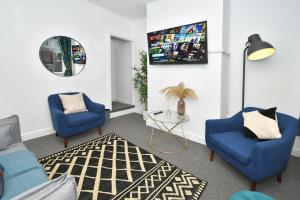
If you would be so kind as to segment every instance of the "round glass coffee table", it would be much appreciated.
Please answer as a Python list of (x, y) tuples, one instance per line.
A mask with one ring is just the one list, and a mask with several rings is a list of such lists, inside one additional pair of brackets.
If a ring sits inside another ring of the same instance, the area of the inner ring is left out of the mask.
[[(163, 153), (179, 153), (183, 152), (188, 149), (187, 139), (186, 139), (182, 124), (188, 121), (189, 120), (189, 116), (184, 114), (185, 115), (179, 115), (177, 112), (173, 111), (162, 111), (158, 113), (160, 111), (153, 111), (155, 112), (150, 112), (148, 115), (150, 119), (154, 122), (157, 127), (153, 127), (152, 130), (149, 142), (149, 146), (154, 150)], [(161, 147), (158, 147), (159, 143), (161, 142), (163, 137), (167, 136), (168, 135), (172, 136), (176, 138), (181, 147), (182, 148), (178, 148), (178, 150), (174, 151), (166, 151), (161, 149)], [(158, 127), (161, 130), (158, 138), (156, 135), (154, 140), (154, 134)], [(180, 132), (179, 134), (175, 134), (173, 133), (174, 129), (179, 126), (180, 128)], [(182, 135), (182, 137), (181, 137), (177, 135)]]

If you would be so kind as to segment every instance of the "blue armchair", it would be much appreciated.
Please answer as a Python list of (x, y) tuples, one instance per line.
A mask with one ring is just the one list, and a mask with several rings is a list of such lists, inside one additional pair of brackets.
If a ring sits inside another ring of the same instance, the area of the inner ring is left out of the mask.
[(270, 176), (277, 175), (277, 181), (281, 183), (281, 174), (286, 169), (294, 142), (298, 125), (297, 119), (282, 113), (277, 113), (277, 119), (282, 136), (280, 139), (270, 140), (264, 140), (252, 139), (245, 136), (244, 131), (242, 112), (247, 112), (257, 110), (260, 108), (247, 107), (232, 117), (227, 119), (207, 120), (206, 123), (206, 137), (205, 137), (207, 145), (211, 150), (210, 155), (210, 159), (212, 162), (215, 152), (221, 157), (228, 162), (235, 168), (251, 180), (251, 190), (256, 190), (256, 183), (261, 181)]
[[(101, 126), (103, 126), (105, 122), (105, 106), (101, 104), (95, 103), (88, 98), (84, 93), (83, 95), (84, 101), (88, 111), (87, 112), (83, 112), (68, 114), (64, 114), (64, 109), (62, 103), (58, 94), (53, 94), (48, 97), (48, 102), (49, 104), (53, 127), (56, 131), (56, 135), (64, 138), (64, 144), (66, 149), (68, 142), (68, 137), (96, 128), (98, 128), (99, 134), (102, 135), (102, 130)], [(73, 93), (63, 93), (70, 95), (78, 93), (75, 92)]]

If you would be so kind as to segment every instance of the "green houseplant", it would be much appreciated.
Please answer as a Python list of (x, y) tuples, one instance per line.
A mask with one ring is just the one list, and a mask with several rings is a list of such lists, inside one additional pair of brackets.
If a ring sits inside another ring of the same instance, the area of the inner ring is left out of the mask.
[(139, 52), (140, 60), (140, 67), (134, 67), (134, 75), (133, 80), (134, 86), (138, 93), (140, 103), (144, 106), (143, 113), (143, 117), (146, 121), (147, 117), (147, 96), (148, 98), (147, 89), (147, 54), (145, 51), (141, 51)]

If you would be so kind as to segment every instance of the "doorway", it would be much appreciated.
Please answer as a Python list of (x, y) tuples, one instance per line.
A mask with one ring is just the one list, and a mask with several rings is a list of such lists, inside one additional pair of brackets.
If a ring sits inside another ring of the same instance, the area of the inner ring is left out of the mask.
[(111, 35), (110, 38), (110, 47), (111, 83), (111, 113), (117, 112), (124, 111), (134, 108), (134, 98), (132, 78), (133, 69), (133, 41), (125, 39)]

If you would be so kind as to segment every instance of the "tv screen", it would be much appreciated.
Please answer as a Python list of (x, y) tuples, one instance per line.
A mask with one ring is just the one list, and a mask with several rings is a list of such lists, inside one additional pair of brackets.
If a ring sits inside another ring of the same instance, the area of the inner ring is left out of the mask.
[(153, 32), (147, 34), (148, 40), (148, 51), (150, 64), (203, 64), (208, 63), (207, 48), (207, 21), (200, 22), (167, 29)]

